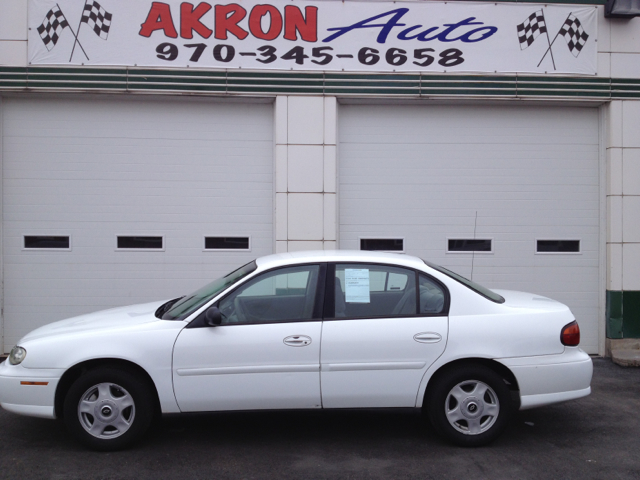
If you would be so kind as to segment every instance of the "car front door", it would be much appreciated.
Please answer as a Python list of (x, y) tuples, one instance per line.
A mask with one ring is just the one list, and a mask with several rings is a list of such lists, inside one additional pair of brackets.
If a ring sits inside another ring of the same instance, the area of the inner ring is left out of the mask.
[(327, 280), (327, 292), (336, 294), (328, 299), (322, 333), (321, 368), (322, 402), (325, 408), (391, 407), (413, 407), (422, 377), (428, 368), (444, 351), (448, 332), (448, 291), (439, 281), (410, 269), (387, 265), (345, 264), (330, 265)]
[(322, 293), (326, 266), (315, 264), (282, 268), (262, 273), (239, 287), (218, 302), (219, 309), (222, 314), (222, 323), (218, 326), (186, 327), (178, 336), (174, 349), (173, 377), (176, 399), (182, 411), (198, 411), (295, 408), (317, 408), (321, 407), (319, 368)]

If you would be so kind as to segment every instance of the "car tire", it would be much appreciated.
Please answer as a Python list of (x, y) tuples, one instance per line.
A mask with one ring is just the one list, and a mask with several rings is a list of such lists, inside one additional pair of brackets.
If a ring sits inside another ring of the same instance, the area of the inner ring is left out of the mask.
[(69, 431), (82, 443), (90, 448), (101, 451), (113, 451), (127, 447), (141, 438), (149, 427), (154, 417), (154, 398), (148, 381), (126, 370), (114, 368), (99, 368), (86, 372), (73, 383), (65, 398), (64, 405), (64, 421)]
[(426, 412), (433, 427), (439, 434), (458, 446), (473, 447), (485, 445), (496, 439), (506, 427), (513, 411), (513, 406), (510, 391), (501, 376), (489, 368), (481, 365), (463, 365), (452, 368), (436, 378), (433, 387), (428, 390), (425, 404)]

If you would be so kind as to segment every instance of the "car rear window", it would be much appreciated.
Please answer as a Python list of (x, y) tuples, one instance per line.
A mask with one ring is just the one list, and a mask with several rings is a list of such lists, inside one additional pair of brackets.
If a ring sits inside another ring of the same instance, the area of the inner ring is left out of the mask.
[(462, 284), (468, 288), (490, 300), (496, 303), (504, 303), (505, 299), (501, 296), (491, 290), (476, 283), (464, 277), (441, 266), (423, 260), (426, 265), (446, 275)]

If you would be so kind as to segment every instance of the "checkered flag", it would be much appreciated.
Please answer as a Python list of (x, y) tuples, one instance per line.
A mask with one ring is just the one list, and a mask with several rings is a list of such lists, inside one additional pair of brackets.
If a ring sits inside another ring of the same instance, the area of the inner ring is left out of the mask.
[(86, 23), (94, 32), (97, 35), (104, 40), (107, 40), (108, 35), (111, 24), (112, 14), (108, 12), (95, 0), (86, 0), (81, 19), (81, 22)]
[(577, 57), (586, 43), (589, 36), (584, 30), (579, 20), (572, 14), (570, 14), (565, 21), (559, 32), (564, 38), (570, 51), (574, 57)]
[(38, 32), (48, 51), (51, 51), (57, 43), (63, 30), (69, 26), (68, 22), (58, 6), (56, 5), (47, 13), (42, 23), (37, 29)]
[(537, 37), (542, 33), (546, 33), (547, 29), (544, 15), (542, 10), (538, 10), (533, 13), (522, 23), (516, 26), (521, 50), (523, 50), (532, 44)]

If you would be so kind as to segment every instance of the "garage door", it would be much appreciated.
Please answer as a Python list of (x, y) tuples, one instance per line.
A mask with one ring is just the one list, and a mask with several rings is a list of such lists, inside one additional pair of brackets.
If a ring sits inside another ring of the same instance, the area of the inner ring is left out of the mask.
[(271, 104), (213, 102), (202, 98), (155, 100), (115, 97), (87, 97), (33, 98), (3, 99), (3, 223), (5, 352), (28, 330), (59, 319), (104, 308), (180, 296), (260, 255), (273, 253), (272, 223), (273, 109)]
[(527, 291), (551, 297), (569, 305), (581, 325), (583, 348), (595, 354), (598, 348), (598, 315), (600, 304), (599, 271), (599, 126), (597, 109), (573, 107), (432, 106), (342, 105), (340, 111), (339, 177), (340, 183), (340, 248), (360, 248), (362, 244), (389, 249), (397, 248), (443, 265), (488, 287)]

